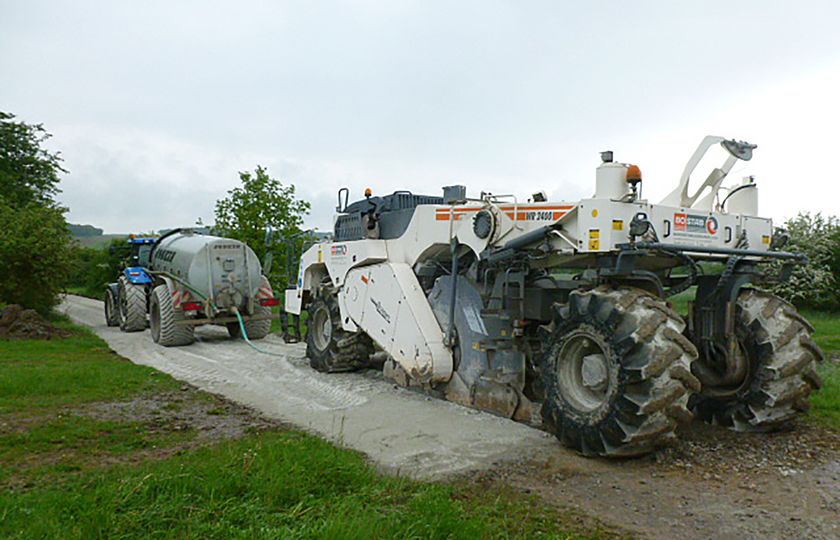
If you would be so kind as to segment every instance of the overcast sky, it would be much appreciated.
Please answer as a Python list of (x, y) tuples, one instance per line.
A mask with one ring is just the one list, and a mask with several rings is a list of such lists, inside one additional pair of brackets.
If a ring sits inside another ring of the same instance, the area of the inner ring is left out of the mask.
[(144, 231), (213, 220), (214, 202), (239, 183), (237, 172), (261, 165), (314, 204), (309, 225), (330, 229), (336, 189), (347, 185), (355, 198), (368, 186), (380, 194), (405, 189), (437, 195), (444, 184), (463, 183), (474, 196), (483, 191), (526, 195), (543, 188), (556, 200), (592, 196), (599, 151), (612, 148), (617, 160), (641, 165), (647, 197), (656, 202), (674, 188), (686, 160), (707, 133), (743, 139), (760, 145), (751, 163), (737, 165), (732, 178), (756, 174), (762, 214), (781, 220), (803, 210), (840, 214), (840, 175), (837, 171), (840, 142), (840, 2), (787, 1), (618, 2), (366, 1), (344, 2), (117, 2), (0, 0), (0, 108), (28, 122), (41, 122), (54, 136), (49, 146), (62, 152), (69, 173), (62, 179), (60, 200), (70, 209), (68, 220), (102, 227), (108, 232)]

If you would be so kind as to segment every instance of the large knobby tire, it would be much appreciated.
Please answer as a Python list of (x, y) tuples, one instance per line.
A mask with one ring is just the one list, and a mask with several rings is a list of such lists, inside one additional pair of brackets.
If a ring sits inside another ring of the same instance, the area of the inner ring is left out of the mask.
[(146, 298), (145, 285), (132, 284), (124, 275), (119, 278), (119, 325), (121, 330), (127, 332), (135, 332), (145, 330), (146, 324), (147, 303)]
[(741, 386), (729, 395), (721, 396), (721, 389), (704, 387), (703, 392), (692, 399), (692, 407), (698, 417), (710, 422), (730, 427), (737, 431), (770, 431), (786, 427), (798, 412), (808, 409), (808, 396), (812, 391), (820, 388), (821, 382), (816, 372), (816, 363), (823, 360), (823, 354), (811, 337), (814, 328), (791, 304), (769, 293), (751, 289), (740, 292), (736, 305), (736, 336), (741, 351), (745, 354), (750, 367), (746, 378)]
[(633, 456), (647, 453), (671, 441), (678, 424), (690, 421), (692, 416), (687, 407), (689, 394), (700, 390), (699, 381), (691, 374), (691, 364), (697, 357), (696, 347), (682, 335), (684, 321), (660, 299), (640, 289), (600, 287), (594, 290), (573, 292), (567, 305), (555, 305), (555, 321), (543, 329), (547, 342), (540, 367), (545, 384), (545, 398), (542, 409), (544, 427), (565, 445), (587, 456)]
[(119, 309), (117, 300), (112, 288), (109, 286), (106, 290), (104, 298), (104, 304), (106, 325), (109, 327), (116, 327), (120, 325)]
[(175, 309), (172, 301), (172, 297), (169, 288), (165, 283), (156, 287), (153, 291), (151, 297), (149, 318), (152, 337), (155, 342), (165, 347), (189, 345), (194, 341), (194, 327), (190, 325), (179, 325), (175, 322), (183, 319), (183, 313)]
[(307, 355), (310, 360), (310, 366), (317, 371), (331, 373), (357, 370), (369, 365), (370, 356), (374, 351), (373, 343), (367, 335), (361, 332), (351, 333), (342, 329), (339, 307), (335, 295), (329, 294), (324, 294), (313, 301), (307, 309), (308, 313), (307, 326)]

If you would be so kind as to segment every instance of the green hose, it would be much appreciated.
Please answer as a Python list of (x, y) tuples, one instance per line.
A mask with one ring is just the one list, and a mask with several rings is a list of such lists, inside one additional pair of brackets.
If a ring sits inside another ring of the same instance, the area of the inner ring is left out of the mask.
[(258, 352), (268, 355), (272, 356), (283, 357), (288, 356), (284, 354), (273, 353), (260, 348), (251, 342), (247, 334), (243, 319), (241, 315), (238, 310), (233, 310), (238, 320), (242, 336), (246, 343), (252, 348)]

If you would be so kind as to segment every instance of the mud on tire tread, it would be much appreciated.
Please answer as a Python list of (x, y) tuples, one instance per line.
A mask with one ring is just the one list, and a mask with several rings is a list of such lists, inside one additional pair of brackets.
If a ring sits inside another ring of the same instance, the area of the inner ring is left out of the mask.
[(120, 296), (118, 309), (119, 315), (119, 325), (121, 330), (125, 332), (134, 332), (146, 330), (146, 313), (147, 307), (145, 289), (143, 285), (132, 284), (125, 276), (120, 276), (119, 281)]
[[(175, 310), (169, 288), (166, 284), (158, 285), (153, 291), (152, 295), (150, 312), (152, 312), (152, 337), (155, 342), (165, 347), (189, 345), (194, 341), (194, 327), (178, 325), (174, 323), (184, 316)], [(154, 310), (158, 310), (158, 320), (156, 321), (154, 315)]]
[(823, 353), (811, 338), (814, 328), (790, 303), (769, 293), (753, 289), (741, 291), (736, 305), (737, 335), (744, 345), (752, 365), (749, 384), (735, 395), (725, 398), (698, 395), (691, 401), (695, 414), (706, 421), (730, 427), (737, 431), (770, 431), (786, 427), (799, 412), (808, 408), (808, 397), (812, 391), (820, 388), (822, 383), (816, 372), (816, 364), (824, 359)]
[(336, 296), (327, 290), (322, 289), (319, 295), (307, 309), (309, 314), (308, 321), (309, 325), (313, 322), (315, 313), (320, 310), (328, 310), (332, 326), (332, 335), (328, 346), (320, 351), (315, 342), (316, 329), (309, 327), (306, 333), (307, 356), (310, 360), (310, 366), (317, 371), (329, 373), (353, 371), (369, 366), (370, 357), (374, 352), (374, 346), (372, 340), (363, 332), (351, 333), (342, 329), (339, 307)]
[[(551, 325), (542, 329), (548, 342), (541, 366), (546, 392), (542, 410), (544, 427), (566, 445), (584, 454), (613, 457), (645, 454), (671, 441), (678, 424), (691, 420), (692, 416), (687, 406), (690, 393), (700, 390), (700, 383), (689, 370), (698, 353), (693, 344), (683, 336), (684, 322), (664, 301), (640, 289), (600, 287), (586, 292), (574, 291), (567, 305), (555, 305), (556, 316)], [(560, 394), (554, 370), (557, 356), (565, 337), (582, 325), (593, 328), (604, 338), (618, 364), (617, 387), (600, 419), (581, 420)]]

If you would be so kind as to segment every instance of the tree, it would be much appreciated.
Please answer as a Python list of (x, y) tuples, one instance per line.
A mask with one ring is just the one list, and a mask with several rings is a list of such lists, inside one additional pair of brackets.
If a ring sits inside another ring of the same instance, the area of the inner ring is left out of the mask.
[(68, 269), (67, 285), (75, 288), (84, 295), (101, 298), (104, 292), (106, 284), (116, 280), (125, 263), (130, 248), (126, 238), (113, 238), (105, 246), (89, 247), (76, 245), (73, 250), (71, 263)]
[(41, 146), (50, 136), (40, 124), (32, 125), (14, 121), (13, 115), (0, 111), (0, 301), (21, 304), (45, 313), (58, 302), (58, 294), (63, 288), (70, 252), (70, 236), (64, 216), (65, 210), (53, 198), (58, 192), (59, 174), (63, 172), (58, 153), (51, 153)]
[[(270, 250), (279, 264), (273, 264), (270, 278), (275, 287), (284, 288), (286, 284), (286, 269), (284, 263), (291, 243), (296, 244), (302, 243), (301, 229), (303, 218), (311, 208), (310, 202), (296, 199), (294, 185), (286, 186), (270, 176), (265, 168), (258, 165), (254, 172), (239, 172), (242, 185), (229, 191), (226, 198), (217, 201), (215, 211), (216, 223), (213, 230), (219, 235), (237, 239), (246, 243), (253, 249), (261, 261), (265, 261), (265, 256)], [(266, 245), (266, 232), (270, 227), (274, 232), (270, 245)]]
[(31, 203), (46, 205), (55, 205), (53, 198), (58, 192), (59, 174), (66, 171), (60, 166), (61, 159), (59, 153), (51, 153), (41, 146), (50, 137), (41, 124), (29, 124), (14, 121), (15, 115), (0, 111), (0, 195), (13, 207), (19, 208)]
[(63, 215), (64, 209), (52, 204), (48, 205), (31, 203), (19, 208), (14, 208), (0, 198), (0, 282), (0, 299), (7, 303), (16, 303), (46, 314), (58, 301), (58, 293), (62, 290), (70, 259), (70, 246), (71, 238)]

